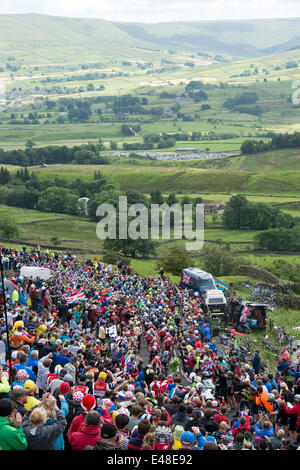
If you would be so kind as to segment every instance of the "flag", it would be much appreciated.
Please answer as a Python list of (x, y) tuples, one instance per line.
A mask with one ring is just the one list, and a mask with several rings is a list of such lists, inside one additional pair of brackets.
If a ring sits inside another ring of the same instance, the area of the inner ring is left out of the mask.
[(222, 290), (224, 292), (229, 292), (229, 286), (225, 283), (217, 279), (213, 279), (215, 280), (215, 282), (217, 289)]
[(191, 283), (190, 282), (190, 277), (189, 276), (185, 274), (183, 277), (183, 282), (187, 284)]
[(88, 300), (86, 297), (83, 289), (81, 289), (76, 292), (65, 294), (64, 297), (67, 303), (70, 304), (74, 304)]

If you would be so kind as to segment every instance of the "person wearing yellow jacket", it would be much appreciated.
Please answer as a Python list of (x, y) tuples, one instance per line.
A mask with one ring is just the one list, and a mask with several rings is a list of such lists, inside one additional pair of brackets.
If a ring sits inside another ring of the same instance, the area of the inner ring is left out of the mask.
[(9, 394), (11, 388), (9, 383), (5, 376), (4, 378), (2, 366), (0, 366), (0, 399), (4, 398), (8, 398)]
[(17, 289), (16, 288), (13, 292), (12, 297), (12, 303), (17, 303), (19, 300), (19, 293)]
[(29, 392), (28, 398), (26, 403), (24, 404), (24, 408), (28, 411), (32, 409), (35, 406), (40, 404), (40, 399), (39, 401), (36, 397), (35, 399), (34, 393), (37, 392), (38, 394), (38, 389), (35, 383), (31, 380), (27, 380), (24, 384), (24, 389), (28, 390)]

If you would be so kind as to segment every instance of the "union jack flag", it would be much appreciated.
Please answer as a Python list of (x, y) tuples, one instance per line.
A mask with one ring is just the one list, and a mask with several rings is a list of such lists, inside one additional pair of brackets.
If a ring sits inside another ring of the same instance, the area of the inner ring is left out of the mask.
[(68, 304), (76, 304), (83, 301), (87, 300), (83, 289), (81, 289), (76, 292), (65, 294), (65, 299)]
[(190, 282), (190, 277), (188, 275), (184, 275), (183, 278), (183, 282), (187, 284), (191, 283)]

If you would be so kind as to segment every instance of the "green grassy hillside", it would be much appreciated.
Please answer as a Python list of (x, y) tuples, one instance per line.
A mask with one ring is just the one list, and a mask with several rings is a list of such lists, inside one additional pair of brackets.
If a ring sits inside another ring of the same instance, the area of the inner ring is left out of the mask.
[[(218, 170), (214, 169), (206, 170), (181, 166), (166, 167), (159, 165), (159, 172), (156, 165), (130, 165), (126, 164), (112, 165), (51, 165), (47, 168), (29, 167), (29, 171), (33, 170), (42, 177), (59, 175), (69, 181), (75, 180), (79, 176), (85, 180), (92, 180), (95, 171), (100, 170), (102, 174), (113, 181), (117, 182), (124, 191), (132, 189), (139, 190), (143, 187), (143, 192), (150, 192), (154, 189), (163, 190), (166, 186), (169, 192), (181, 192), (186, 194), (217, 193), (226, 194), (241, 192), (247, 194), (285, 195), (296, 196), (300, 195), (299, 181), (300, 177), (300, 169), (295, 165), (292, 169), (285, 171), (262, 171), (257, 161), (256, 171), (229, 169)], [(16, 167), (8, 167), (12, 172), (16, 171)]]
[(275, 20), (179, 22), (152, 24), (116, 23), (98, 19), (57, 17), (42, 15), (21, 14), (23, 15), (0, 15), (0, 60), (5, 61), (8, 55), (12, 55), (12, 51), (18, 60), (32, 65), (37, 64), (44, 64), (57, 61), (73, 62), (77, 60), (101, 60), (106, 57), (146, 57), (151, 58), (151, 54), (163, 50), (176, 49), (211, 54), (223, 54), (230, 57), (252, 57), (285, 51), (300, 44), (300, 18), (274, 19)]

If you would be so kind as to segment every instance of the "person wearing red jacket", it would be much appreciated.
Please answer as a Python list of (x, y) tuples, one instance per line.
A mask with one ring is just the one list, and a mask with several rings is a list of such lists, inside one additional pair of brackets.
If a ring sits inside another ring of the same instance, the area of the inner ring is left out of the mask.
[(283, 406), (283, 407), (285, 411), (288, 415), (293, 414), (297, 415), (296, 427), (295, 431), (295, 435), (298, 435), (296, 434), (300, 433), (300, 395), (298, 394), (296, 394), (294, 398), (295, 406), (291, 407), (293, 408), (288, 408), (284, 401), (280, 399), (278, 400), (278, 404)]
[(68, 433), (68, 437), (72, 450), (84, 450), (87, 445), (95, 446), (95, 445), (99, 440), (100, 442), (101, 419), (100, 415), (97, 411), (93, 410), (86, 415), (85, 419), (77, 431), (72, 432)]
[(241, 417), (238, 424), (238, 422), (233, 424), (232, 429), (233, 436), (234, 438), (234, 442), (236, 442), (236, 436), (241, 432), (243, 433), (250, 430), (250, 422), (248, 414), (242, 416)]
[(94, 396), (88, 394), (82, 397), (81, 406), (83, 410), (80, 414), (74, 417), (72, 421), (67, 435), (69, 441), (70, 443), (70, 437), (73, 433), (78, 431), (82, 423), (83, 423), (88, 412), (93, 411), (96, 406), (96, 401)]

